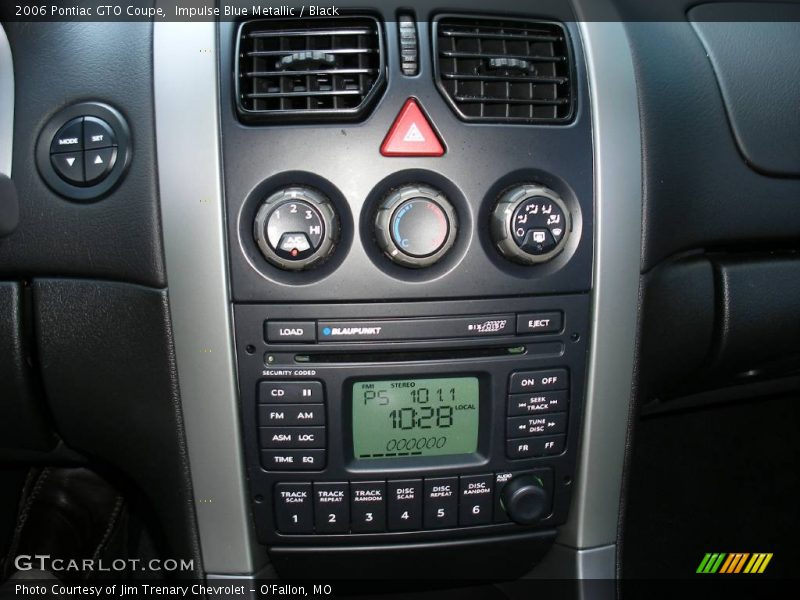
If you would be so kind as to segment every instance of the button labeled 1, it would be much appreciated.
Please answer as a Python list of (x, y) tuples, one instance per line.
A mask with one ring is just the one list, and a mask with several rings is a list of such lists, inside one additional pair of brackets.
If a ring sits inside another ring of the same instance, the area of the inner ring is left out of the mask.
[(280, 483), (275, 486), (275, 507), (277, 528), (279, 532), (290, 534), (308, 534), (313, 533), (314, 525), (313, 521), (312, 492), (311, 483)]

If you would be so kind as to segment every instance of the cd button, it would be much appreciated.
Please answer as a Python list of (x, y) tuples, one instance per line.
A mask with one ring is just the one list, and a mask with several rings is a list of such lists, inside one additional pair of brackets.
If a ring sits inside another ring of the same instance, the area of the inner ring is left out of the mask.
[(321, 382), (282, 382), (264, 381), (259, 384), (259, 402), (263, 404), (270, 404), (274, 403), (281, 404), (298, 402), (299, 403), (314, 404), (324, 402), (323, 388)]

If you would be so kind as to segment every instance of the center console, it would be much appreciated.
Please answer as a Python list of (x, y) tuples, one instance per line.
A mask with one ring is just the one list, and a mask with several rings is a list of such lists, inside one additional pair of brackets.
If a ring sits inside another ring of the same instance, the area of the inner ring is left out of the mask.
[[(581, 24), (569, 5), (551, 2), (525, 14), (517, 3), (503, 0), (489, 8), (469, 2), (446, 1), (438, 8), (353, 1), (342, 15), (321, 19), (243, 17), (192, 28), (156, 25), (158, 134), (166, 251), (183, 406), (205, 567), (218, 578), (256, 572), (268, 563), (278, 577), (391, 577), (398, 563), (433, 577), (520, 577), (548, 554), (591, 552), (596, 577), (611, 574), (634, 325), (638, 255), (638, 182), (624, 173), (640, 159), (629, 63), (619, 79), (598, 77), (595, 68), (611, 69), (628, 55), (615, 24)], [(189, 94), (203, 115), (184, 114), (180, 100)]]

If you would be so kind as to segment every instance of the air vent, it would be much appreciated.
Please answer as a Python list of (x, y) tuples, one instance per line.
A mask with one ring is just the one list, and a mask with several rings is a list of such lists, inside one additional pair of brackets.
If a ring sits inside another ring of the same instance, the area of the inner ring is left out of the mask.
[(467, 18), (441, 17), (436, 23), (436, 77), (439, 88), (459, 116), (465, 120), (516, 123), (564, 123), (571, 119), (573, 112), (573, 94), (569, 47), (565, 31), (559, 24), (547, 22), (532, 22), (507, 19)]
[(240, 116), (247, 120), (265, 121), (284, 120), (353, 120), (363, 117), (374, 101), (385, 80), (383, 42), (379, 23), (371, 18), (333, 18), (322, 20), (257, 20), (243, 23), (239, 30), (237, 60), (237, 104)]

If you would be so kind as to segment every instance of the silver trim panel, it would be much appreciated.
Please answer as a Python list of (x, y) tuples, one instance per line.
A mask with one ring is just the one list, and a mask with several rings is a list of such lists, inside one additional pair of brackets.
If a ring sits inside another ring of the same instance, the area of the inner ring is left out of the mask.
[(165, 255), (183, 414), (185, 423), (204, 570), (218, 574), (244, 574), (256, 571), (255, 547), (243, 463), (228, 278), (218, 125), (217, 44), (215, 23), (179, 23), (161, 22), (154, 24), (154, 84), (158, 161)]
[(3, 26), (0, 23), (0, 173), (11, 177), (12, 169), (13, 136), (14, 114), (15, 86), (12, 52)]
[[(596, 224), (592, 335), (582, 442), (569, 522), (560, 532), (559, 543), (573, 548), (586, 549), (616, 544), (623, 467), (633, 372), (638, 304), (642, 211), (642, 184), (640, 128), (635, 75), (625, 27), (619, 22), (580, 22), (590, 86), (595, 160), (595, 180)], [(614, 561), (606, 561), (604, 568), (611, 571), (602, 575), (590, 568), (592, 577), (614, 577)], [(575, 0), (579, 19), (590, 1), (594, 10), (597, 0)]]

